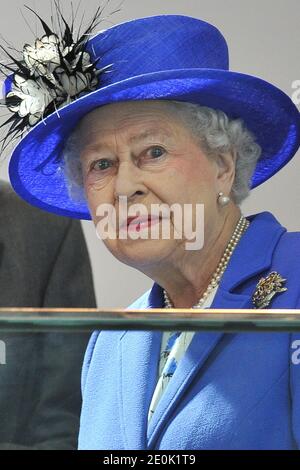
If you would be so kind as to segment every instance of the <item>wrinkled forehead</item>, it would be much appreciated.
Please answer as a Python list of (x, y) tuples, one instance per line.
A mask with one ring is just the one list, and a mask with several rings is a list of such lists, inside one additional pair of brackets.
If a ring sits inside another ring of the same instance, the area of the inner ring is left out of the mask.
[(96, 136), (103, 139), (126, 133), (127, 137), (133, 141), (135, 137), (146, 138), (156, 134), (159, 134), (166, 137), (171, 137), (178, 132), (179, 121), (172, 109), (171, 104), (165, 101), (154, 100), (148, 101), (130, 101), (105, 105), (95, 109), (86, 115), (82, 119), (76, 129), (76, 133), (80, 133), (80, 137), (84, 143), (88, 142)]

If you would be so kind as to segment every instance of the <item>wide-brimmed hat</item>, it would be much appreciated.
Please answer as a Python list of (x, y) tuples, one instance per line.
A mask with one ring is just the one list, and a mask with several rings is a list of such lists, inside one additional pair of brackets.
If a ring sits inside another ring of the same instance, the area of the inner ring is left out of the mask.
[(47, 211), (74, 218), (91, 219), (86, 202), (74, 200), (70, 197), (63, 167), (62, 158), (63, 147), (69, 135), (81, 118), (95, 108), (112, 103), (131, 100), (174, 100), (194, 103), (224, 111), (231, 118), (242, 118), (249, 130), (254, 134), (262, 152), (253, 176), (251, 185), (252, 189), (264, 182), (284, 166), (295, 155), (300, 143), (300, 123), (299, 112), (288, 95), (273, 85), (257, 77), (229, 70), (228, 48), (225, 40), (216, 27), (198, 19), (181, 15), (162, 15), (137, 19), (119, 24), (99, 33), (87, 41), (86, 48), (91, 60), (99, 70), (107, 68), (107, 73), (102, 73), (92, 91), (64, 105), (36, 124), (18, 144), (12, 154), (9, 169), (10, 180), (16, 192), (28, 202)]

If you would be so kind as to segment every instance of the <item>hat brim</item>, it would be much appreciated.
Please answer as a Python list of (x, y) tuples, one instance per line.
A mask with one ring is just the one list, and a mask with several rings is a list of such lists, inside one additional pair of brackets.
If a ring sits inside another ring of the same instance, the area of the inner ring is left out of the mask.
[(170, 70), (137, 76), (99, 89), (80, 98), (49, 116), (33, 128), (28, 133), (18, 144), (12, 154), (9, 167), (9, 175), (13, 188), (20, 196), (31, 204), (49, 212), (69, 217), (90, 220), (91, 218), (86, 202), (75, 201), (70, 198), (60, 158), (65, 141), (81, 118), (97, 107), (116, 102), (139, 100), (175, 100), (195, 103), (224, 111), (230, 118), (242, 118), (248, 129), (252, 131), (262, 149), (262, 155), (258, 162), (252, 179), (251, 188), (258, 186), (280, 170), (295, 154), (300, 144), (300, 122), (299, 111), (288, 95), (273, 85), (257, 77), (230, 71), (210, 69), (185, 69), (183, 70)]

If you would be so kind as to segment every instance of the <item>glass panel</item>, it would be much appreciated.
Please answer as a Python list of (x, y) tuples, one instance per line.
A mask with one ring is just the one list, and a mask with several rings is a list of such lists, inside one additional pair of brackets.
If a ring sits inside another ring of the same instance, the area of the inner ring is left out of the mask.
[(91, 332), (95, 330), (176, 330), (188, 331), (199, 330), (206, 331), (210, 330), (233, 331), (300, 331), (300, 310), (290, 309), (278, 310), (272, 309), (268, 310), (248, 309), (239, 310), (209, 309), (168, 309), (166, 314), (166, 309), (127, 310), (121, 309), (27, 309), (1, 308), (0, 313), (0, 331), (43, 332), (51, 331), (78, 332)]
[(179, 330), (240, 332), (245, 331), (259, 334), (286, 331), (300, 331), (300, 311), (294, 310), (208, 310), (200, 310), (168, 309), (168, 312), (158, 309), (142, 310), (56, 309), (21, 309), (1, 308), (0, 316), (0, 449), (76, 449), (77, 445), (81, 407), (81, 372), (84, 355), (91, 332), (98, 329), (119, 330)]

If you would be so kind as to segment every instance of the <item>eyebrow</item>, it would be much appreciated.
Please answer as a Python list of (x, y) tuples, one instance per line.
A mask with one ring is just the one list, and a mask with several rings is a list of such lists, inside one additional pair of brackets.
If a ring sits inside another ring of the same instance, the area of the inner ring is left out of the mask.
[(157, 136), (170, 137), (171, 135), (171, 133), (161, 129), (149, 129), (135, 136), (133, 136), (129, 139), (129, 143), (133, 143), (141, 141), (147, 138), (148, 137), (153, 137)]
[[(129, 142), (130, 144), (139, 142), (146, 139), (146, 138), (151, 137), (160, 136), (169, 138), (173, 135), (171, 133), (165, 130), (161, 129), (154, 128), (150, 128), (146, 130), (137, 135), (135, 135), (129, 138)], [(98, 152), (108, 147), (106, 143), (99, 142), (94, 144), (88, 145), (84, 148), (89, 152), (93, 152), (94, 151)]]

